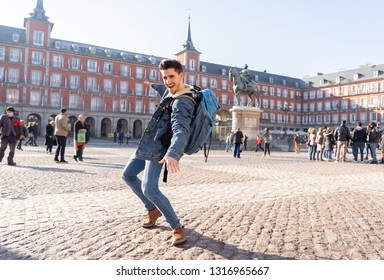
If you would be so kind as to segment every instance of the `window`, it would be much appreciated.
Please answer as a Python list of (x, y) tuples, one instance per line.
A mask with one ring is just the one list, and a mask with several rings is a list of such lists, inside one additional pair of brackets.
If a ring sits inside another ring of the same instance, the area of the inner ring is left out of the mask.
[(273, 96), (275, 95), (275, 88), (271, 87), (270, 90), (270, 95)]
[(53, 55), (52, 58), (52, 66), (55, 67), (62, 68), (63, 66), (63, 57), (58, 55)]
[(334, 96), (339, 96), (339, 88), (334, 88)]
[(96, 72), (97, 70), (97, 61), (93, 60), (88, 60), (88, 63), (87, 68), (88, 72)]
[(19, 82), (20, 70), (18, 69), (10, 68), (8, 71), (8, 82), (11, 83), (17, 83)]
[(367, 93), (368, 91), (368, 89), (367, 84), (362, 84), (362, 93)]
[(210, 85), (211, 88), (217, 88), (217, 80), (215, 79), (211, 79), (210, 82), (211, 82)]
[(290, 93), (290, 97), (292, 100), (295, 96), (295, 91), (291, 90)]
[(351, 102), (351, 109), (356, 109), (357, 105), (356, 103), (356, 99), (352, 99), (350, 100)]
[(262, 89), (263, 94), (266, 93), (264, 94), (268, 94), (268, 87), (267, 86), (263, 86)]
[(303, 112), (308, 112), (308, 104), (306, 103), (304, 104), (303, 105)]
[(3, 60), (4, 62), (5, 58), (5, 48), (0, 47), (0, 60)]
[(315, 110), (315, 104), (316, 103), (312, 102), (310, 104), (310, 112), (314, 112)]
[(118, 111), (118, 100), (113, 100), (112, 103), (112, 111), (114, 112)]
[(222, 76), (226, 76), (227, 74), (227, 73), (226, 69), (222, 69)]
[(142, 111), (143, 106), (143, 102), (141, 101), (136, 101), (135, 104), (135, 112), (137, 113), (141, 113)]
[(143, 95), (144, 91), (144, 85), (141, 83), (136, 83), (135, 86), (135, 94), (138, 95)]
[(352, 85), (351, 92), (351, 94), (357, 94), (358, 90), (358, 86), (356, 85)]
[(348, 109), (348, 100), (342, 100), (342, 109), (344, 110)]
[(75, 70), (79, 70), (80, 68), (80, 59), (78, 58), (71, 58), (71, 69)]
[(19, 42), (20, 36), (18, 33), (13, 33), (12, 36), (12, 41), (15, 42)]
[(316, 95), (316, 91), (315, 90), (311, 90), (310, 93), (310, 99), (315, 99)]
[(41, 103), (41, 92), (37, 91), (31, 91), (30, 96), (30, 105), (37, 106), (39, 106)]
[(35, 30), (33, 32), (33, 45), (39, 46), (43, 46), (44, 44), (44, 32)]
[(31, 73), (31, 84), (34, 85), (41, 85), (42, 77), (42, 72), (40, 71), (36, 71), (32, 70)]
[(156, 97), (157, 97), (158, 94), (156, 90), (155, 90), (151, 87), (149, 87), (149, 96)]
[(372, 96), (374, 97), (370, 97), (370, 107), (374, 108), (377, 107), (378, 107), (378, 97), (376, 96)]
[(71, 75), (70, 78), (70, 88), (73, 89), (78, 89), (79, 87), (79, 83), (80, 79), (79, 76), (75, 75)]
[(92, 98), (91, 101), (91, 110), (95, 111), (99, 111), (101, 108), (101, 102), (100, 98)]
[(154, 102), (150, 102), (149, 105), (149, 113), (152, 114), (155, 112), (156, 108), (156, 103)]
[(61, 87), (61, 74), (56, 73), (52, 73), (51, 76), (51, 82), (50, 86), (53, 87)]
[(338, 100), (333, 100), (332, 103), (332, 110), (338, 110), (339, 106), (339, 104)]
[(195, 60), (194, 59), (190, 59), (189, 62), (189, 68), (191, 71), (195, 71), (196, 65), (195, 64)]
[(322, 111), (322, 102), (318, 102), (316, 108), (317, 106), (317, 111), (320, 112)]
[(323, 90), (318, 90), (317, 93), (317, 98), (323, 98)]
[(33, 51), (32, 54), (32, 59), (31, 63), (35, 65), (42, 65), (43, 59), (43, 54), (40, 52)]
[(263, 99), (263, 106), (262, 104), (263, 107), (261, 108), (267, 109), (268, 107), (268, 100), (267, 99)]
[(308, 100), (308, 94), (309, 94), (306, 90), (303, 94), (303, 98), (304, 100)]
[(228, 84), (227, 80), (222, 80), (222, 88), (223, 90), (227, 90), (228, 88)]
[(318, 124), (322, 124), (323, 120), (322, 119), (322, 115), (317, 115), (316, 118), (316, 123)]
[(157, 70), (153, 69), (150, 69), (150, 75), (149, 79), (152, 80), (157, 80)]
[(270, 100), (270, 109), (275, 109), (275, 107), (274, 100)]
[(21, 51), (18, 49), (10, 49), (10, 61), (13, 62), (21, 62)]
[(376, 123), (377, 119), (377, 113), (375, 112), (370, 112), (370, 121), (375, 121)]
[(367, 99), (365, 98), (361, 98), (360, 101), (360, 106), (363, 108), (367, 108)]
[(270, 120), (271, 122), (275, 122), (275, 115), (276, 114), (272, 113), (270, 115)]
[(325, 123), (330, 123), (330, 114), (329, 116), (328, 114), (324, 116), (325, 120)]
[(195, 79), (196, 79), (194, 75), (189, 75), (188, 82), (189, 85), (195, 85)]
[(206, 66), (204, 64), (202, 67), (202, 72), (206, 72)]
[(331, 102), (330, 101), (326, 101), (325, 104), (325, 110), (327, 111), (331, 110)]
[(301, 112), (301, 105), (299, 102), (297, 105), (297, 111), (300, 112)]
[(129, 71), (129, 67), (126, 65), (121, 65), (120, 68), (120, 75), (126, 77), (128, 76)]
[(222, 104), (228, 104), (228, 98), (227, 94), (222, 94), (221, 96), (222, 100)]
[(202, 77), (202, 87), (205, 88), (208, 86), (208, 78), (206, 77)]
[(343, 96), (347, 96), (348, 94), (348, 88), (349, 87), (346, 86), (342, 87), (342, 94)]
[(136, 78), (141, 79), (145, 78), (144, 77), (144, 69), (141, 67), (137, 67), (136, 72)]
[(104, 79), (104, 91), (108, 93), (111, 93), (112, 89), (113, 89), (112, 80), (108, 79)]
[(339, 115), (338, 114), (334, 114), (333, 113), (332, 118), (333, 123), (339, 123)]
[(277, 88), (277, 96), (280, 97), (281, 95), (281, 88)]
[(363, 124), (364, 123), (367, 121), (367, 114), (364, 112), (360, 112), (360, 120)]
[(269, 77), (269, 83), (272, 84), (273, 84), (273, 78), (271, 77)]
[(128, 82), (126, 81), (120, 81), (120, 93), (123, 94), (127, 94), (128, 92)]
[(288, 97), (288, 91), (289, 90), (285, 89), (283, 91), (283, 97), (286, 98)]
[(128, 103), (127, 100), (120, 100), (120, 112), (127, 112), (128, 109), (128, 105), (127, 107)]
[(104, 67), (103, 70), (104, 74), (112, 74), (113, 70), (113, 64), (111, 63), (104, 63)]
[(371, 82), (371, 92), (378, 92), (378, 83), (377, 82), (373, 82), (372, 84)]
[(350, 122), (356, 122), (357, 121), (356, 117), (356, 113), (351, 113), (350, 116)]
[(254, 77), (255, 81), (258, 81), (258, 75), (255, 75)]
[(4, 67), (0, 67), (0, 82), (3, 82), (4, 80)]
[(97, 82), (96, 78), (92, 77), (88, 77), (87, 80), (87, 90), (90, 91), (96, 92), (98, 90), (97, 87)]
[(325, 91), (325, 95), (323, 96), (327, 97), (330, 97), (330, 89), (326, 89)]
[(14, 104), (19, 103), (19, 90), (13, 89), (7, 89), (6, 94), (6, 103), (9, 103)]
[(60, 49), (61, 47), (61, 42), (59, 41), (55, 41), (55, 47), (56, 49)]
[(53, 107), (57, 107), (61, 106), (61, 94), (59, 93), (51, 93), (51, 106)]

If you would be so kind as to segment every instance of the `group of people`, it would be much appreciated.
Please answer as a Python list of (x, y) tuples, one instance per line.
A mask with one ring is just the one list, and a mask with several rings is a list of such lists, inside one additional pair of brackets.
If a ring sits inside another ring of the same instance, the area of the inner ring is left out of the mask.
[[(384, 145), (383, 128), (380, 129), (375, 122), (370, 122), (367, 127), (363, 127), (360, 121), (356, 122), (356, 126), (352, 131), (346, 126), (346, 122), (344, 119), (341, 124), (333, 130), (331, 127), (321, 127), (317, 129), (313, 128), (309, 128), (309, 136), (305, 135), (302, 139), (306, 144), (308, 148), (308, 156), (309, 160), (326, 161), (344, 162), (347, 160), (348, 146), (352, 147), (353, 162), (363, 161), (369, 159), (371, 164), (377, 164), (377, 148), (381, 148), (381, 163), (384, 163)], [(300, 135), (298, 133), (294, 139), (297, 146), (301, 145)]]
[[(227, 152), (232, 151), (232, 147), (234, 147), (233, 156), (236, 158), (240, 158), (240, 154), (242, 151), (241, 145), (243, 145), (245, 152), (247, 149), (247, 143), (248, 139), (247, 135), (244, 135), (239, 127), (238, 130), (234, 132), (227, 133), (225, 151)], [(255, 152), (258, 152), (259, 149), (263, 151), (262, 157), (270, 156), (270, 148), (272, 140), (272, 136), (267, 126), (264, 130), (262, 135), (257, 134), (256, 139)]]
[(126, 132), (124, 135), (124, 130), (122, 129), (118, 132), (115, 130), (113, 134), (113, 141), (115, 144), (119, 144), (121, 146), (124, 142), (124, 137), (126, 138), (126, 142), (127, 146), (129, 144), (129, 140), (131, 137), (131, 136), (130, 132)]

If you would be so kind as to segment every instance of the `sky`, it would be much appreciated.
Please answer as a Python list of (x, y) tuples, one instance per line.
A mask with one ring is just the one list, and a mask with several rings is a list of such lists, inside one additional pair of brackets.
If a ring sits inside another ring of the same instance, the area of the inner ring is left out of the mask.
[[(174, 54), (181, 50), (186, 38), (188, 19), (190, 14), (192, 40), (196, 49), (202, 53), (200, 57), (202, 61), (241, 68), (247, 63), (250, 70), (261, 71), (298, 78), (314, 76), (319, 72), (326, 74), (357, 68), (367, 64), (383, 64), (384, 41), (383, 26), (384, 0), (378, 0), (243, 0), (116, 0), (43, 0), (44, 8), (50, 21), (55, 24), (52, 33), (53, 38), (174, 59)], [(38, 0), (0, 0), (0, 25), (23, 28), (23, 21), (35, 7)]]

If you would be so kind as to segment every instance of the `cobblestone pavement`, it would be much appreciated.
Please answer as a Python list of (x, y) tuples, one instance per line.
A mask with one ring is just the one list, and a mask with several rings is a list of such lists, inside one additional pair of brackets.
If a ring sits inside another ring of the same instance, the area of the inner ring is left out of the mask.
[(53, 155), (46, 155), (43, 147), (23, 147), (25, 151), (17, 151), (15, 161), (19, 164), (15, 167), (6, 165), (4, 159), (0, 166), (0, 259), (205, 259), (384, 259), (384, 165), (318, 162), (308, 162), (305, 153), (272, 152), (271, 157), (263, 158), (260, 152), (244, 151), (241, 159), (234, 159), (232, 155), (223, 151), (211, 151), (208, 162), (204, 163), (202, 152), (192, 156), (184, 156), (181, 162), (182, 172), (169, 175), (167, 184), (161, 183), (161, 190), (167, 195), (187, 229), (188, 242), (176, 248), (170, 245), (171, 231), (162, 216), (156, 227), (148, 230), (140, 226), (145, 217), (145, 210), (137, 198), (121, 179), (122, 170), (135, 146), (119, 146), (103, 140), (95, 140), (86, 149), (84, 163), (78, 163), (71, 159), (72, 149), (67, 150), (67, 159), (71, 164), (57, 164), (53, 162)]

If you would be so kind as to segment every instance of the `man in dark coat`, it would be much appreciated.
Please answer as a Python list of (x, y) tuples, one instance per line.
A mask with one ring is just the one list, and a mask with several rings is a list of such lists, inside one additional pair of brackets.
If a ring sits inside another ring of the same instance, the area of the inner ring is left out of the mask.
[(240, 158), (240, 147), (242, 143), (242, 139), (245, 137), (239, 127), (238, 129), (234, 135), (234, 157)]
[(6, 114), (3, 114), (0, 118), (0, 135), (1, 139), (0, 154), (0, 163), (4, 156), (6, 148), (9, 145), (10, 150), (8, 158), (8, 165), (13, 166), (17, 165), (13, 160), (15, 152), (16, 145), (18, 141), (24, 139), (23, 131), (22, 127), (23, 125), (20, 121), (19, 117), (14, 115), (15, 109), (11, 106), (6, 108)]

